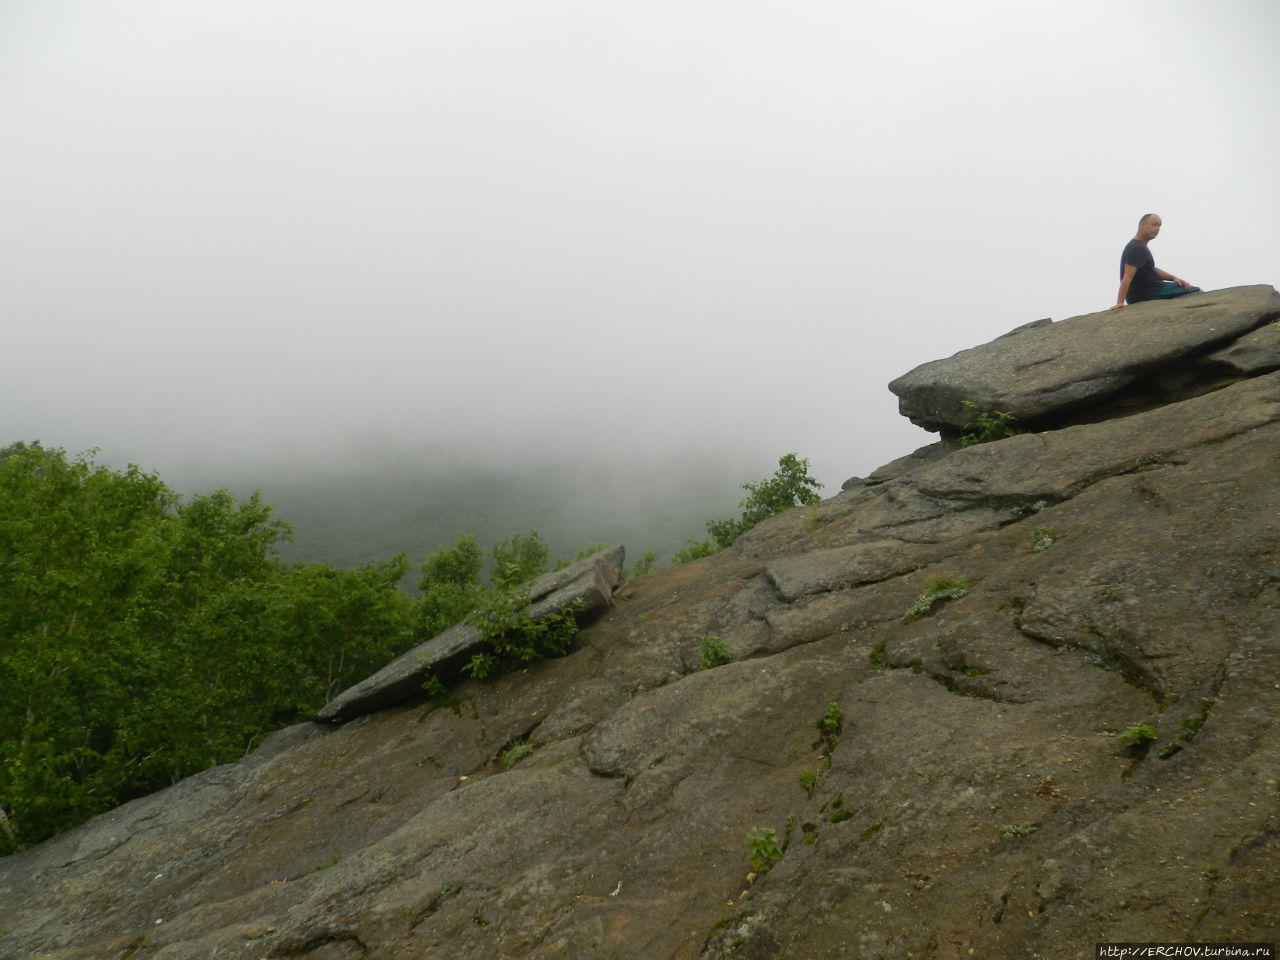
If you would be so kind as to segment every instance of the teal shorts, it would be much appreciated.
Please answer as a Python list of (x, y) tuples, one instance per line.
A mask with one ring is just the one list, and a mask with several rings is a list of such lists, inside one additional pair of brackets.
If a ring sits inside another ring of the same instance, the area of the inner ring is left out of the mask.
[(1149, 299), (1155, 299), (1170, 298), (1196, 292), (1201, 292), (1199, 287), (1184, 287), (1172, 281), (1163, 281), (1161, 290), (1153, 294)]

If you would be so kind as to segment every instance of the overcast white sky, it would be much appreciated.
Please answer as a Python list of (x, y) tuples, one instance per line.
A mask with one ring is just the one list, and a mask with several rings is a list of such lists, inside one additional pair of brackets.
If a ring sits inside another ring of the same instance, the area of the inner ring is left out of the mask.
[(920, 363), (978, 344), (1031, 319), (1088, 313), (1114, 302), (1119, 254), (1143, 212), (1161, 213), (1165, 229), (1152, 246), (1158, 264), (1206, 288), (1280, 281), (1280, 3), (1258, 2), (754, 2), (750, 0), (397, 0), (0, 0), (0, 443), (30, 438), (162, 472), (185, 459), (443, 445), (516, 457), (541, 444), (555, 456), (658, 456), (692, 446), (773, 461), (787, 450), (806, 455), (829, 488), (933, 439), (898, 416), (886, 382)]

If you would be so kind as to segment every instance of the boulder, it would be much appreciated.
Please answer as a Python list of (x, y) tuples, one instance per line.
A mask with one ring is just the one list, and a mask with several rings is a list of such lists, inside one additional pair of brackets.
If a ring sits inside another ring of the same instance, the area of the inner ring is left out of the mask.
[[(464, 621), (399, 656), (377, 673), (342, 692), (318, 711), (316, 719), (322, 721), (343, 721), (397, 704), (419, 694), (428, 675), (447, 680), (454, 677), (473, 655), (485, 650), (485, 640), (474, 626)], [(625, 550), (621, 546), (598, 552), (563, 569), (545, 574), (529, 582), (529, 603), (524, 612), (535, 621), (579, 603), (578, 615), (580, 622), (589, 619), (609, 605), (614, 590), (620, 581)]]
[(920, 366), (889, 383), (889, 389), (899, 397), (900, 413), (928, 431), (956, 432), (971, 428), (973, 416), (962, 406), (966, 400), (985, 412), (1008, 412), (1026, 426), (1089, 405), (1096, 404), (1137, 380), (1164, 368), (1181, 366), (1190, 357), (1226, 351), (1243, 337), (1280, 318), (1280, 297), (1271, 285), (1252, 285), (1189, 295), (1071, 318), (1057, 323), (1036, 322), (986, 344)]

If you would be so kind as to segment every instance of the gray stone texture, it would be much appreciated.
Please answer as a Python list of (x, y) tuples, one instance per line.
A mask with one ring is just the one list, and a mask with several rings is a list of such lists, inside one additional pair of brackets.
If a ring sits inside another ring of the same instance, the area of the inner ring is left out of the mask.
[[(623, 583), (572, 654), (487, 682), (459, 681), (451, 708), (406, 701), (341, 724), (308, 724), (279, 733), (250, 756), (124, 806), (0, 863), (0, 958), (56, 960), (406, 957), (659, 960), (1093, 957), (1096, 942), (1280, 941), (1280, 371), (1219, 379), (1208, 361), (1191, 365), (1174, 402), (958, 450), (935, 446), (823, 501), (764, 521), (722, 553)], [(1180, 303), (1184, 318), (1144, 307), (1022, 330), (959, 367), (985, 383), (1046, 353), (1031, 343), (1071, 325), (1111, 334), (1110, 349), (1148, 357), (1186, 351), (1187, 326), (1215, 327), (1196, 349), (1224, 350), (1220, 328), (1247, 335), (1265, 314), (1270, 287)], [(751, 871), (747, 834), (772, 828), (785, 854), (767, 873)], [(964, 581), (967, 590), (911, 620), (903, 615), (938, 577)], [(697, 657), (702, 638), (720, 637), (736, 659), (707, 670)], [(843, 715), (838, 738), (824, 737), (818, 723), (833, 702)], [(1155, 742), (1133, 750), (1123, 736), (1139, 722), (1154, 729)], [(535, 750), (510, 769), (499, 758), (516, 738)], [(1239, 323), (1218, 309), (1227, 301), (1254, 305)], [(1157, 318), (1184, 346), (1159, 348)], [(991, 387), (992, 402), (1007, 406), (1018, 390)], [(1044, 394), (1085, 396), (1060, 380)]]

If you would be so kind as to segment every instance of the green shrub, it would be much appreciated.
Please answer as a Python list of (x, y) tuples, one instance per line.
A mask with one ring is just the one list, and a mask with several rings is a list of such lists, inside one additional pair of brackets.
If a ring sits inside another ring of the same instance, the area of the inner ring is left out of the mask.
[(1033, 823), (1022, 823), (1006, 825), (1001, 829), (1001, 839), (1006, 841), (1028, 836), (1033, 833), (1038, 829), (1037, 825)]
[(541, 659), (563, 655), (571, 650), (578, 633), (576, 614), (581, 608), (581, 602), (534, 620), (525, 612), (529, 604), (528, 588), (490, 586), (481, 592), (480, 600), (467, 619), (485, 639), (488, 651), (475, 654), (463, 670), (475, 679), (483, 679)]
[(1145, 722), (1131, 724), (1120, 736), (1121, 743), (1132, 752), (1144, 751), (1149, 744), (1157, 739), (1157, 734), (1154, 726)]
[(501, 753), (500, 761), (507, 770), (511, 768), (534, 752), (534, 746), (523, 740), (517, 740)]
[(757, 827), (748, 833), (746, 841), (750, 849), (750, 863), (754, 871), (758, 873), (767, 872), (773, 864), (781, 859), (783, 854), (778, 845), (776, 831), (771, 828), (761, 828)]
[(968, 432), (960, 436), (959, 443), (961, 448), (994, 441), (1017, 435), (1021, 431), (1013, 425), (1018, 422), (1012, 414), (997, 411), (985, 412), (979, 409), (977, 405), (970, 401), (962, 401), (962, 406), (972, 421)]
[(1060, 539), (1060, 535), (1046, 527), (1040, 527), (1035, 530), (1033, 534), (1033, 543), (1032, 548), (1034, 552), (1041, 552), (1047, 549)]
[(711, 668), (732, 662), (734, 658), (731, 650), (724, 640), (716, 636), (704, 636), (698, 639), (699, 651), (699, 660), (703, 668)]

